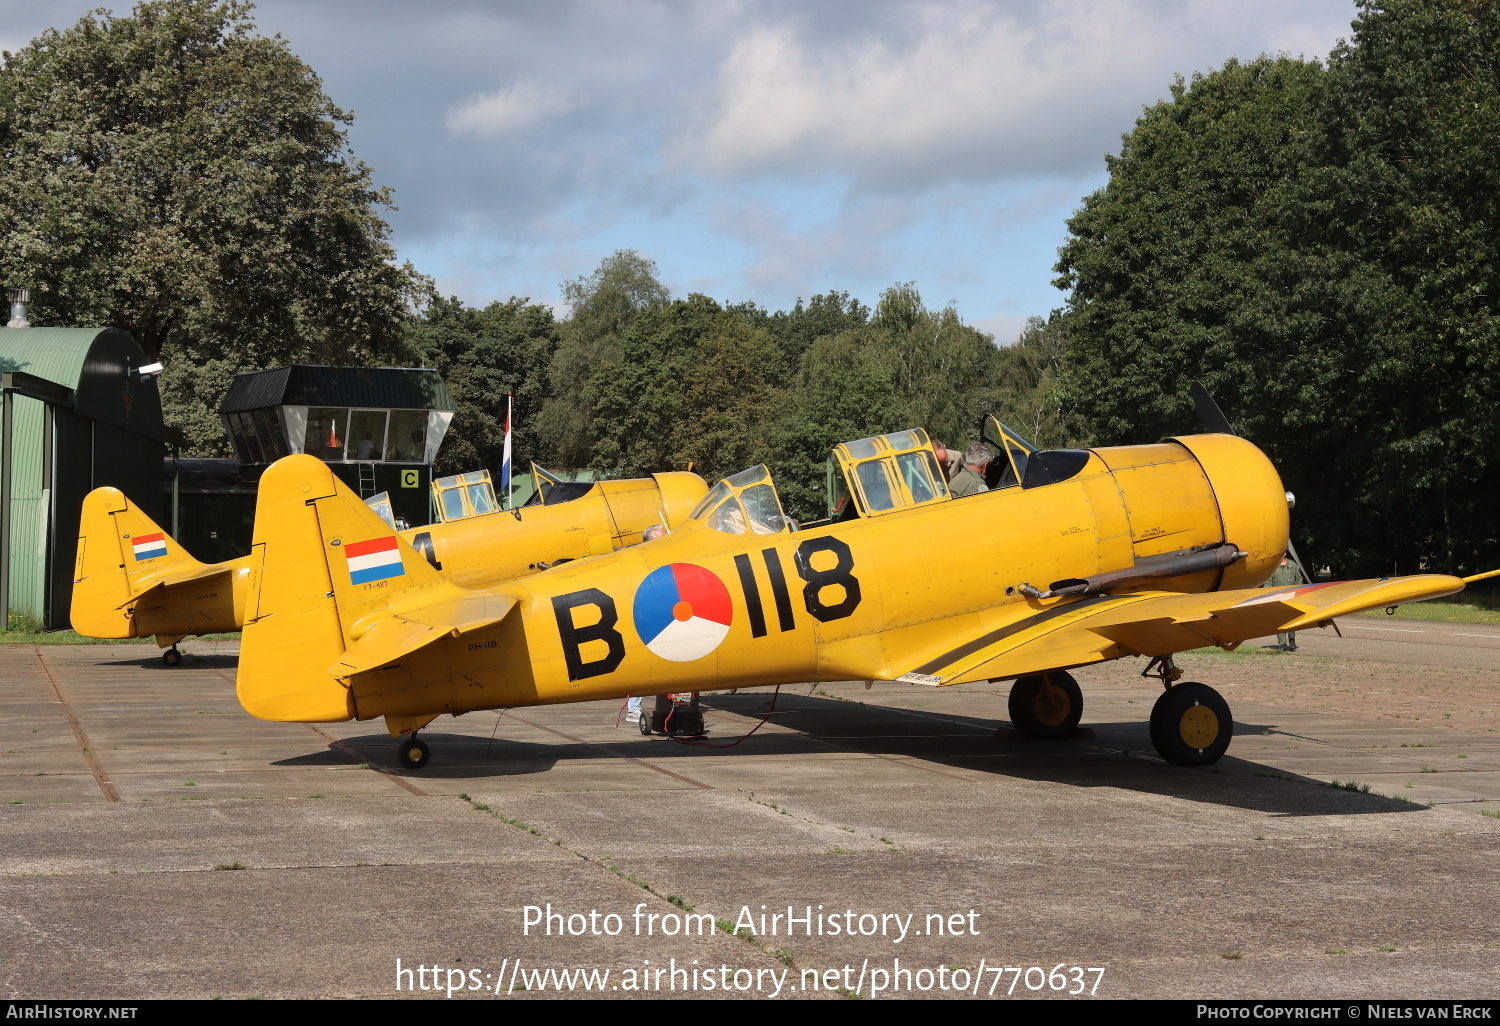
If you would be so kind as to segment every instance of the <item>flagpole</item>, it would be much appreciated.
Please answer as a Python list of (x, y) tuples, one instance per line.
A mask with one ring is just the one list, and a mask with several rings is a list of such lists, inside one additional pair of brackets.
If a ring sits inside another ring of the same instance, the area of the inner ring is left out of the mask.
[[(512, 410), (512, 393), (507, 392), (506, 451), (507, 462), (512, 461), (511, 432)], [(507, 476), (508, 494), (507, 504), (508, 508), (514, 508), (513, 493), (514, 469), (512, 465)]]

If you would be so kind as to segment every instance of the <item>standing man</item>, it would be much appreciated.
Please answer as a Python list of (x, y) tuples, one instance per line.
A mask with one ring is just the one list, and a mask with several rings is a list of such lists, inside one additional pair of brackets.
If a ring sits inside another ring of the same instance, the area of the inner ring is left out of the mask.
[(993, 455), (988, 446), (983, 443), (975, 443), (965, 449), (963, 457), (964, 466), (950, 483), (950, 493), (955, 497), (963, 497), (987, 491), (984, 476)]
[(942, 441), (933, 441), (934, 454), (942, 471), (945, 484), (953, 479), (962, 468), (961, 454), (946, 447)]
[[(1302, 575), (1296, 565), (1289, 560), (1287, 553), (1283, 553), (1283, 558), (1277, 569), (1263, 587), (1283, 587), (1297, 585), (1303, 583)], [(1276, 647), (1284, 651), (1293, 652), (1297, 651), (1295, 632), (1284, 632), (1277, 635), (1278, 643)]]

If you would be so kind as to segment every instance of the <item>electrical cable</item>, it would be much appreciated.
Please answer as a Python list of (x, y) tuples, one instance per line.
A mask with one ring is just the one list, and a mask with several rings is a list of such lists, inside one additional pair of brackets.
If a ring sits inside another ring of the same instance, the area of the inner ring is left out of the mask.
[[(777, 685), (774, 692), (770, 707), (764, 717), (751, 730), (735, 741), (721, 744), (698, 741), (677, 737), (671, 737), (671, 740), (681, 744), (705, 747), (724, 748), (734, 747), (747, 739), (757, 731), (768, 721), (775, 709), (781, 687), (781, 685)], [(669, 713), (667, 719), (663, 726), (665, 731), (668, 727), (672, 713)]]

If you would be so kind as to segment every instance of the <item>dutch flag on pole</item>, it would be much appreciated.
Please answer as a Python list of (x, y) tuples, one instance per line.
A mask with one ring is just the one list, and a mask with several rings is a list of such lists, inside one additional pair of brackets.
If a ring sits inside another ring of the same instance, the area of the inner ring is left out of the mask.
[(511, 394), (507, 393), (507, 414), (505, 428), (503, 455), (499, 486), (502, 491), (508, 491), (512, 475), (512, 453)]
[(352, 584), (364, 584), (405, 574), (395, 536), (390, 536), (372, 540), (347, 544), (343, 547), (347, 560)]
[(132, 537), (131, 541), (133, 547), (135, 559), (139, 561), (168, 555), (163, 533), (158, 532), (153, 534)]

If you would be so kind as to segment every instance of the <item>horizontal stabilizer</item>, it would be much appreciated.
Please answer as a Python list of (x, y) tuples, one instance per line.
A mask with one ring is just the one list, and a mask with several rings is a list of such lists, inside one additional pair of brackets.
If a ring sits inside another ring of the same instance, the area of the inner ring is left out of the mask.
[(499, 623), (516, 605), (515, 597), (481, 594), (423, 606), (378, 620), (345, 650), (329, 671), (335, 677), (344, 678), (376, 669), (396, 661), (446, 636), (457, 636)]
[(131, 582), (136, 588), (127, 599), (119, 603), (116, 608), (122, 608), (139, 601), (156, 589), (196, 581), (201, 581), (222, 576), (227, 577), (233, 573), (233, 568), (222, 564), (200, 565), (195, 569), (173, 568), (166, 568), (154, 574)]

